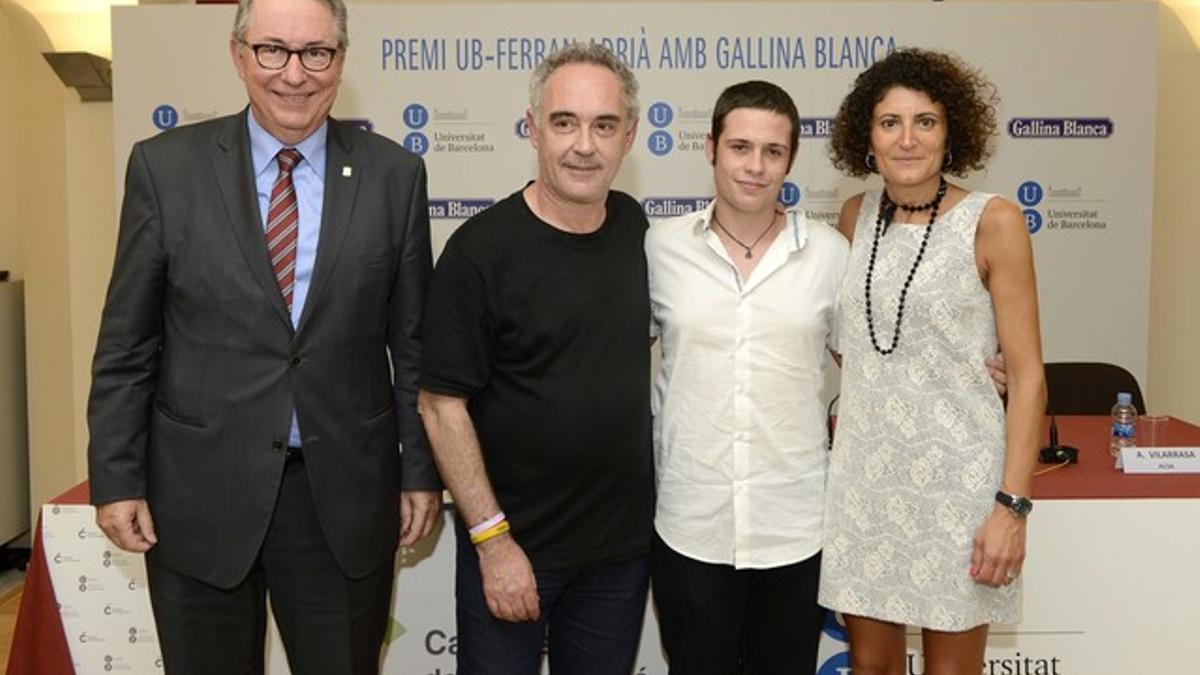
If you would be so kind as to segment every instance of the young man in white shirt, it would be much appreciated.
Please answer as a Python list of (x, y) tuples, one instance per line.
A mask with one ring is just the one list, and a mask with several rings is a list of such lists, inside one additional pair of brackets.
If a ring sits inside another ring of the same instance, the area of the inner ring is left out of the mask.
[(835, 335), (838, 294), (848, 255), (848, 243), (834, 228), (778, 207), (777, 195), (797, 153), (799, 116), (789, 95), (771, 82), (751, 81), (729, 87), (718, 98), (705, 151), (714, 171), (716, 198), (705, 210), (652, 224), (646, 239), (653, 327), (662, 340), (663, 357), (653, 393), (655, 451), (658, 491), (652, 564), (654, 598), (672, 675), (801, 672), (814, 669), (823, 613), (816, 600), (820, 555), (826, 457), (826, 417), (820, 394)]

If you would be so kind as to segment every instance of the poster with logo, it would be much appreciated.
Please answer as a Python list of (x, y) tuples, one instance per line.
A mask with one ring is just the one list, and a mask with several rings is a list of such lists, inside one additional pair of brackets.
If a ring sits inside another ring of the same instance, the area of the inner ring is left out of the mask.
[[(897, 47), (922, 46), (953, 51), (988, 74), (1001, 98), (996, 150), (986, 171), (968, 177), (966, 187), (999, 194), (1021, 206), (1035, 249), (1046, 361), (1104, 361), (1122, 364), (1146, 383), (1155, 124), (1156, 10), (1151, 4), (1099, 2), (1025, 3), (731, 3), (354, 5), (350, 7), (350, 47), (334, 115), (391, 138), (423, 157), (427, 165), (435, 256), (462, 221), (518, 189), (537, 172), (524, 121), (530, 74), (542, 56), (571, 41), (601, 41), (631, 65), (641, 84), (638, 138), (614, 186), (635, 196), (652, 219), (702, 208), (714, 190), (703, 152), (714, 100), (723, 87), (749, 79), (769, 79), (790, 91), (802, 115), (799, 156), (778, 199), (818, 220), (833, 222), (844, 200), (879, 183), (847, 178), (834, 171), (826, 155), (832, 117), (856, 75)], [(231, 6), (145, 6), (114, 8), (115, 161), (121, 177), (132, 143), (167, 129), (240, 111), (247, 98), (230, 61)], [(412, 618), (398, 618), (386, 663), (390, 674), (449, 675), (453, 672), (452, 541), (446, 540), (398, 576), (397, 595), (435, 593)], [(1052, 648), (1023, 649), (1019, 639), (993, 639), (994, 673), (1107, 672), (1090, 666), (1059, 669)], [(846, 672), (844, 634), (835, 619), (829, 626), (820, 674)], [(639, 673), (665, 673), (650, 613)], [(401, 614), (415, 604), (400, 600)]]
[(126, 673), (132, 675), (162, 672), (162, 663), (146, 585), (145, 565), (141, 555), (124, 552), (111, 544), (95, 523), (95, 509), (87, 505), (67, 505), (49, 504), (42, 507), (41, 537), (66, 639), (76, 673)]

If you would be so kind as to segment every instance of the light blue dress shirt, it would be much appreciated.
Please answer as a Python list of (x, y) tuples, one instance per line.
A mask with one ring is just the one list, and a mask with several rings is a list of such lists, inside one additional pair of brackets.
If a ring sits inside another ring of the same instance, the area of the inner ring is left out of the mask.
[[(257, 123), (252, 112), (247, 110), (252, 162), (262, 227), (265, 233), (270, 194), (279, 170), (276, 155), (285, 147), (293, 147), (302, 154), (302, 159), (293, 170), (292, 176), (299, 214), (296, 262), (291, 317), (293, 327), (298, 326), (312, 278), (319, 238), (323, 204), (324, 177), (326, 162), (327, 122), (323, 123), (315, 132), (295, 146), (287, 146), (279, 141)], [(297, 415), (293, 410), (289, 441), (289, 446), (302, 447)]]

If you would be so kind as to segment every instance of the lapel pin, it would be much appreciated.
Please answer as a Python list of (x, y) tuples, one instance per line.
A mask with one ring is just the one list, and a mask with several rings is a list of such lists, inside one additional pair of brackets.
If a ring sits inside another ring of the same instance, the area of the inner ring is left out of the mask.
[(352, 167), (347, 165), (342, 167), (342, 177), (348, 178), (352, 176), (353, 171)]

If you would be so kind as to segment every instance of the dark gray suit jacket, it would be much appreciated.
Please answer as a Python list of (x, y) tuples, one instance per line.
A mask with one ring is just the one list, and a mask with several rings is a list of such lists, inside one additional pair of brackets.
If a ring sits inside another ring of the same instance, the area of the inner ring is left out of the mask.
[(91, 503), (146, 497), (160, 539), (150, 554), (169, 568), (221, 587), (231, 587), (245, 577), (265, 536), (282, 474), (292, 411), (297, 411), (306, 464), (321, 527), (343, 571), (357, 578), (392, 560), (399, 538), (399, 489), (441, 489), (416, 410), (416, 385), (420, 356), (420, 320), (431, 264), (425, 169), (422, 161), (390, 140), (330, 119), (323, 214), (312, 282), (298, 327), (294, 331), (269, 263), (252, 173), (245, 113), (172, 130), (134, 145), (129, 161), (116, 257), (97, 344), (89, 406)]

